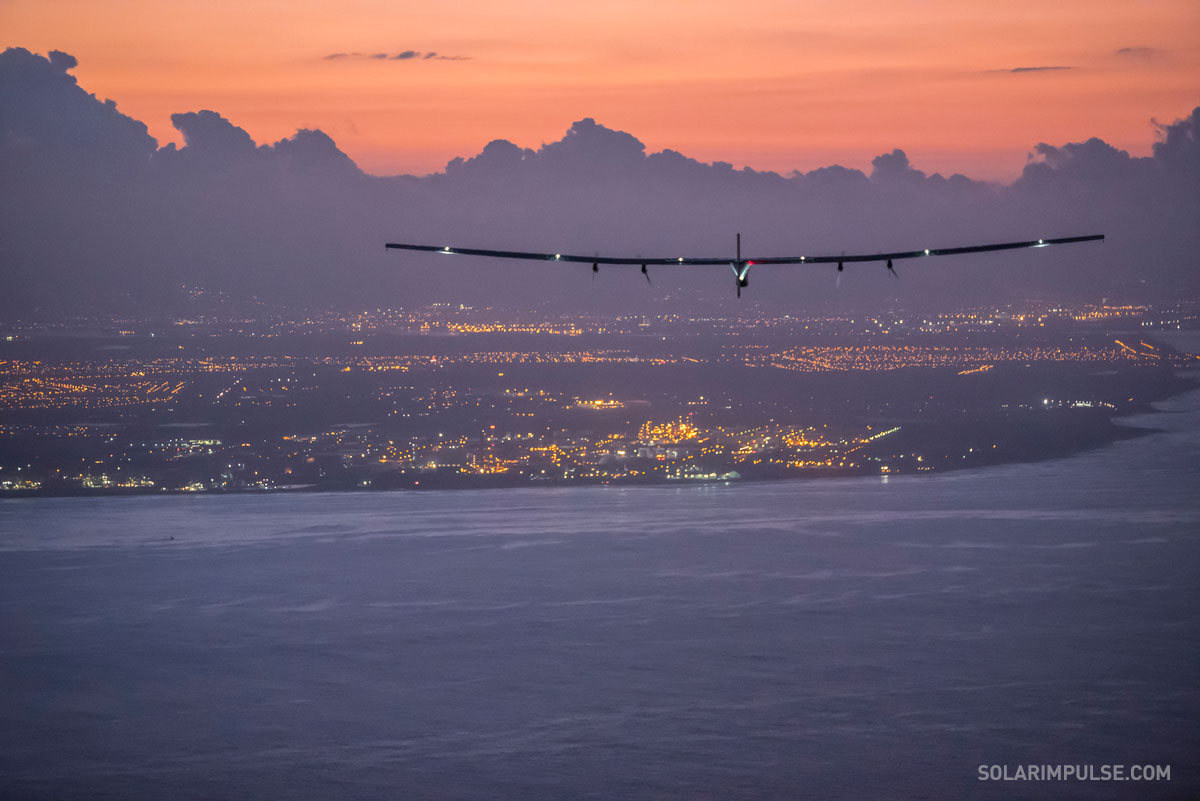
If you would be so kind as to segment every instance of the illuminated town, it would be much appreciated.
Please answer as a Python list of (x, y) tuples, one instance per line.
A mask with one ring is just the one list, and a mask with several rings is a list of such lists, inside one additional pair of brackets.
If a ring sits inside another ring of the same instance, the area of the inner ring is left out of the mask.
[(809, 476), (912, 474), (1058, 456), (1132, 434), (1110, 421), (1181, 389), (1175, 370), (1195, 360), (1154, 339), (1156, 330), (1196, 327), (1197, 308), (1105, 305), (962, 310), (944, 314), (765, 316), (545, 316), (439, 304), (417, 309), (292, 314), (264, 308), (163, 318), (9, 323), (0, 342), (0, 492), (38, 494), (404, 489), (606, 483), (737, 481)]

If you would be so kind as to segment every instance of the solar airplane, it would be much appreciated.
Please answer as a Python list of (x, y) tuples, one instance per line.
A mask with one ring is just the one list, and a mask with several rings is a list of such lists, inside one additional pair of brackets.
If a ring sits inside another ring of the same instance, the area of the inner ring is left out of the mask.
[(932, 248), (884, 253), (849, 255), (780, 256), (743, 259), (741, 254), (740, 235), (738, 233), (735, 258), (707, 257), (688, 257), (662, 258), (595, 256), (468, 248), (398, 243), (386, 243), (385, 248), (437, 253), (444, 255), (462, 255), (509, 259), (591, 264), (593, 273), (598, 272), (600, 265), (640, 265), (642, 274), (649, 280), (648, 266), (730, 265), (734, 274), (738, 298), (743, 288), (747, 287), (750, 268), (756, 265), (801, 265), (836, 264), (839, 272), (843, 271), (845, 263), (886, 262), (887, 270), (894, 274), (893, 262), (897, 260), (1043, 247), (1103, 240), (1105, 235), (1094, 235), (942, 248)]

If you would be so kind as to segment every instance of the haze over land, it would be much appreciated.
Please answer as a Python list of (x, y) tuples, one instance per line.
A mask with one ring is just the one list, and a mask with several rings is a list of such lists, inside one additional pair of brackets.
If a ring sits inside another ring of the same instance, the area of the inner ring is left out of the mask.
[(304, 130), (273, 144), (256, 144), (245, 131), (213, 110), (178, 113), (171, 118), (187, 144), (160, 147), (144, 125), (81, 88), (70, 73), (77, 60), (57, 50), (45, 57), (14, 47), (0, 55), (0, 278), (6, 287), (0, 311), (10, 317), (42, 308), (80, 308), (144, 301), (170, 306), (182, 283), (285, 301), (392, 306), (428, 302), (643, 306), (661, 297), (710, 297), (733, 303), (731, 275), (723, 268), (651, 271), (656, 284), (650, 293), (635, 271), (605, 270), (594, 284), (587, 269), (387, 254), (382, 244), (393, 241), (620, 255), (731, 255), (734, 232), (742, 232), (746, 256), (857, 252), (1104, 233), (1107, 243), (898, 265), (903, 281), (888, 281), (875, 264), (849, 268), (837, 284), (831, 268), (760, 268), (751, 275), (751, 298), (794, 308), (830, 298), (843, 303), (995, 301), (998, 297), (1194, 296), (1200, 286), (1196, 254), (1200, 249), (1200, 109), (1162, 128), (1151, 157), (1138, 159), (1095, 138), (1080, 143), (1036, 144), (1021, 178), (1007, 186), (923, 172), (898, 148), (875, 158), (870, 174), (838, 166), (783, 175), (694, 160), (671, 150), (649, 153), (634, 134), (612, 130), (589, 118), (573, 123), (561, 140), (530, 149), (501, 139), (431, 175), (379, 177), (366, 174), (321, 130)]

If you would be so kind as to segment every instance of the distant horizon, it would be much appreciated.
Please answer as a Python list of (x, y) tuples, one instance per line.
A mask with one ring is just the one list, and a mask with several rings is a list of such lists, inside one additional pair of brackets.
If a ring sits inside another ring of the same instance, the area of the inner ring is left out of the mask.
[(734, 10), (721, 3), (659, 4), (617, 0), (600, 8), (515, 2), (501, 6), (470, 0), (444, 7), (378, 0), (351, 0), (333, 7), (316, 1), (280, 14), (273, 6), (217, 0), (80, 5), (54, 0), (10, 0), (0, 8), (6, 43), (72, 53), (83, 65), (80, 80), (145, 124), (159, 143), (184, 143), (169, 117), (180, 110), (217, 109), (260, 141), (273, 143), (302, 128), (325, 130), (364, 169), (374, 175), (429, 174), (499, 138), (532, 148), (555, 140), (570, 123), (590, 116), (618, 130), (634, 131), (652, 153), (671, 148), (704, 161), (783, 173), (837, 163), (867, 170), (871, 157), (898, 147), (928, 171), (1009, 182), (1019, 176), (1031, 146), (1097, 137), (1137, 156), (1149, 155), (1153, 118), (1165, 123), (1186, 115), (1200, 96), (1200, 5), (1184, 0), (1100, 7), (1082, 0), (1054, 3), (1018, 0), (999, 8), (932, 0), (915, 7), (873, 0), (848, 5), (746, 0)]

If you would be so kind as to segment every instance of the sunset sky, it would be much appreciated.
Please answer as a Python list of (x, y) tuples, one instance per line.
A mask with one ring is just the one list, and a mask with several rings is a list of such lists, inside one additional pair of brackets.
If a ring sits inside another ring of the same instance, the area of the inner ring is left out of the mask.
[(346, 2), (205, 0), (5, 0), (0, 6), (0, 45), (69, 52), (81, 62), (73, 72), (83, 87), (147, 124), (160, 143), (183, 141), (168, 119), (172, 112), (214, 109), (266, 144), (306, 127), (323, 129), (365, 170), (378, 174), (432, 172), (500, 137), (528, 148), (559, 139), (572, 122), (586, 116), (639, 137), (651, 151), (671, 148), (698, 159), (786, 172), (837, 163), (868, 170), (872, 157), (900, 146), (919, 169), (1006, 181), (1016, 177), (1037, 142), (1057, 144), (1097, 136), (1136, 155), (1148, 154), (1155, 132), (1151, 119), (1168, 124), (1200, 103), (1200, 4), (1194, 0), (1014, 0), (1002, 3), (924, 0), (682, 2), (613, 0), (604, 3), (462, 0), (434, 3), (351, 0)]

